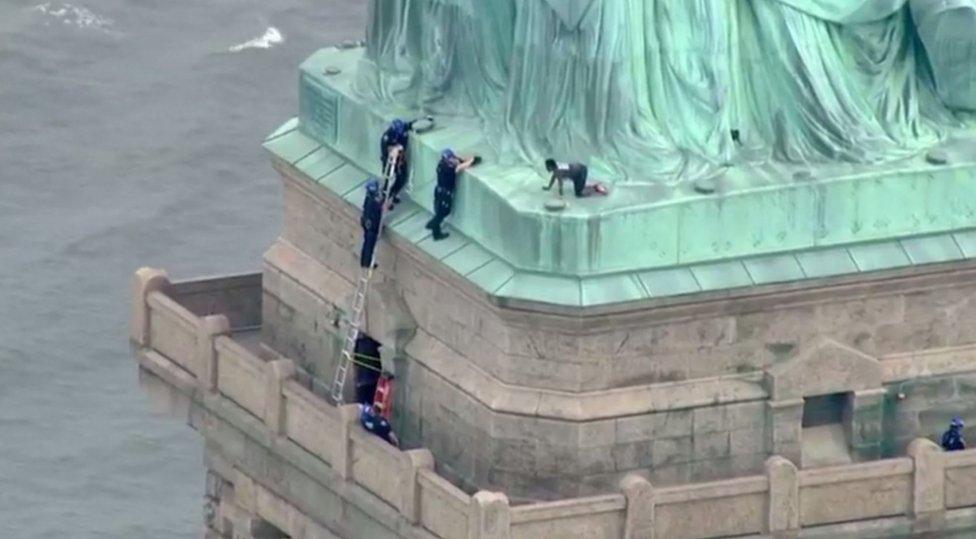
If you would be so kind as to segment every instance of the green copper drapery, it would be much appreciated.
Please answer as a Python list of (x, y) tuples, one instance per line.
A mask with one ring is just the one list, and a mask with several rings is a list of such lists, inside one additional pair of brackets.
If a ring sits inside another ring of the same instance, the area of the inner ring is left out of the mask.
[[(976, 108), (976, 40), (970, 35), (945, 35), (944, 11), (951, 8), (953, 20), (976, 22), (976, 0), (947, 2), (891, 0), (371, 0), (366, 52), (376, 71), (356, 85), (362, 97), (443, 113), (478, 116), (491, 142), (505, 159), (538, 163), (541, 156), (584, 160), (600, 171), (622, 179), (664, 181), (707, 174), (723, 165), (772, 159), (790, 162), (878, 162), (908, 156), (936, 143), (955, 121), (949, 108)], [(971, 60), (970, 70), (948, 70), (945, 61), (956, 62)], [(741, 142), (732, 142), (731, 130), (739, 131)]]

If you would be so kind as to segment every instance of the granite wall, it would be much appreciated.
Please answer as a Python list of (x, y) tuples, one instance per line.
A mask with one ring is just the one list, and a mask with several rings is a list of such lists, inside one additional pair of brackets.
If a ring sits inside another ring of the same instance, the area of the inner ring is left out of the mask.
[[(803, 398), (836, 391), (849, 395), (844, 427), (855, 460), (899, 453), (911, 437), (936, 431), (956, 407), (968, 415), (965, 400), (976, 365), (970, 346), (976, 339), (952, 323), (976, 310), (976, 266), (968, 264), (814, 282), (804, 286), (774, 286), (572, 314), (536, 305), (503, 306), (399, 237), (381, 243), (378, 270), (369, 302), (367, 331), (384, 344), (384, 355), (397, 357), (396, 427), (407, 445), (428, 447), (436, 457), (439, 473), (467, 489), (497, 488), (516, 498), (543, 499), (603, 492), (629, 471), (644, 470), (660, 485), (712, 479), (758, 471), (769, 453), (781, 454), (799, 463)], [(275, 165), (284, 176), (286, 217), (283, 235), (264, 257), (263, 341), (319, 379), (318, 392), (324, 394), (334, 369), (343, 306), (348, 304), (358, 272), (358, 215), (353, 207), (279, 162)], [(951, 363), (916, 372), (904, 367), (904, 354), (944, 348), (967, 351)], [(797, 380), (828, 380), (821, 388), (815, 384), (778, 396), (773, 379), (792, 369)], [(819, 361), (835, 361), (853, 369), (847, 378), (818, 369)], [(904, 400), (885, 390), (905, 386)], [(396, 317), (386, 316), (384, 306), (399, 305)]]

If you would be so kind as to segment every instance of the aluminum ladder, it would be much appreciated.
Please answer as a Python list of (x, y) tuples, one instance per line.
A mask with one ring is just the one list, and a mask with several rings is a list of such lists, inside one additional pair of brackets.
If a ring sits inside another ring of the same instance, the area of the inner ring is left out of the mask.
[[(349, 318), (342, 349), (336, 369), (331, 389), (331, 397), (336, 406), (344, 404), (343, 394), (349, 367), (353, 360), (355, 353), (355, 345), (360, 333), (360, 328), (370, 282), (373, 275), (376, 255), (375, 247), (368, 267), (361, 270)], [(394, 182), (395, 167), (400, 154), (399, 150), (393, 150), (388, 157), (385, 172), (385, 187), (381, 206), (380, 225), (382, 230), (382, 222), (385, 215), (390, 193)]]

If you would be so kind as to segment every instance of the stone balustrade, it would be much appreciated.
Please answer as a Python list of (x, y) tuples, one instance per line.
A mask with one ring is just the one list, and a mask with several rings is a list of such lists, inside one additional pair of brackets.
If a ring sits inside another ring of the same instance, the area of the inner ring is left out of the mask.
[[(335, 407), (296, 383), (294, 365), (288, 358), (266, 361), (234, 341), (225, 315), (198, 316), (165, 294), (169, 281), (164, 272), (145, 268), (136, 272), (131, 337), (140, 352), (141, 365), (204, 402), (226, 401), (243, 416), (261, 425), (273, 451), (276, 443), (292, 443), (325, 465), (350, 485), (363, 489), (371, 495), (361, 502), (391, 507), (414, 531), (410, 536), (452, 539), (497, 539), (583, 537), (606, 538), (704, 539), (736, 535), (766, 534), (778, 537), (802, 535), (804, 528), (843, 523), (848, 526), (893, 517), (903, 518), (909, 529), (937, 529), (951, 512), (976, 507), (976, 450), (946, 454), (930, 440), (918, 439), (910, 445), (907, 457), (834, 467), (799, 470), (790, 460), (774, 455), (767, 460), (765, 474), (714, 482), (655, 488), (639, 474), (630, 474), (620, 482), (620, 492), (600, 496), (512, 506), (505, 494), (481, 491), (470, 496), (436, 474), (434, 459), (427, 449), (402, 451), (360, 429), (356, 405)], [(333, 537), (331, 532), (301, 513), (292, 503), (239, 472), (238, 501), (294, 537)]]

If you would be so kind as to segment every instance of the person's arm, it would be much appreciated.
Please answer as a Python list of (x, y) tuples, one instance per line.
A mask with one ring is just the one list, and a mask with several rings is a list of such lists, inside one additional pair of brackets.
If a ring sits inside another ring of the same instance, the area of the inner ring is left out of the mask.
[[(401, 160), (401, 153), (403, 149), (402, 145), (397, 144), (388, 147), (387, 165), (392, 158), (394, 162), (398, 164)], [(386, 174), (385, 165), (383, 173)]]
[(547, 186), (543, 187), (543, 190), (547, 191), (551, 190), (552, 187), (556, 181), (556, 176), (555, 171), (551, 176), (550, 181)]
[(399, 447), (400, 444), (398, 439), (395, 433), (391, 430), (388, 435), (389, 441), (394, 447)]
[(464, 171), (479, 163), (481, 159), (480, 156), (471, 156), (460, 163), (456, 168), (456, 173), (460, 174)]

